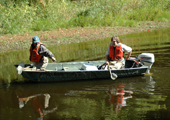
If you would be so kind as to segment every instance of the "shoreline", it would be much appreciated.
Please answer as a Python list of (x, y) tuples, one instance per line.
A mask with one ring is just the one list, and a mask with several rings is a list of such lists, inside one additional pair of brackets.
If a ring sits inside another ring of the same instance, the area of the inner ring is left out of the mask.
[(82, 42), (91, 40), (102, 39), (109, 37), (113, 37), (111, 36), (116, 35), (118, 36), (133, 33), (143, 32), (146, 31), (150, 31), (163, 28), (170, 27), (170, 22), (146, 22), (148, 23), (143, 23), (141, 24), (137, 27), (122, 27), (118, 26), (112, 27), (101, 27), (93, 28), (95, 27), (87, 28), (75, 28), (63, 29), (59, 29), (52, 31), (37, 31), (29, 33), (19, 34), (10, 35), (10, 34), (0, 36), (0, 51), (3, 52), (16, 50), (25, 49), (29, 49), (30, 45), (32, 41), (32, 37), (34, 36), (38, 36), (39, 37), (41, 42), (45, 44), (47, 47), (53, 45), (66, 44), (71, 43)]

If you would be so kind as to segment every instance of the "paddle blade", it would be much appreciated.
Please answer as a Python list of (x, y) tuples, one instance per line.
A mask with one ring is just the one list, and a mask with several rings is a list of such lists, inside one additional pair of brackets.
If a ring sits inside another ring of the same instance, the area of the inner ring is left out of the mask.
[(111, 73), (111, 79), (114, 80), (118, 77), (115, 73)]

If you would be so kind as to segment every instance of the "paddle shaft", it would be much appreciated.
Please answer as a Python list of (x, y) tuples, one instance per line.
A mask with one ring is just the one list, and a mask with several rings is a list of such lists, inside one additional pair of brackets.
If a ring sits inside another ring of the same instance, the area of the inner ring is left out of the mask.
[(110, 63), (108, 61), (108, 67), (110, 74), (111, 79), (114, 80), (116, 79), (112, 76), (112, 75), (110, 67)]

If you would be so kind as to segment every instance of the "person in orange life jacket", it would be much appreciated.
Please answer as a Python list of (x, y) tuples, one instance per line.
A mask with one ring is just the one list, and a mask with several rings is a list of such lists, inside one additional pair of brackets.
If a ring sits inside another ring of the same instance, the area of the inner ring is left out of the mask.
[[(110, 63), (109, 64), (111, 65), (111, 69), (119, 69), (124, 68), (125, 64), (125, 60), (126, 58), (127, 61), (131, 55), (132, 51), (132, 48), (124, 44), (120, 43), (120, 41), (119, 37), (115, 36), (114, 36), (111, 38), (111, 42), (106, 52), (106, 64)], [(125, 58), (125, 59), (124, 58), (123, 56), (124, 52), (127, 52), (128, 54)]]
[(33, 62), (34, 68), (42, 70), (46, 70), (45, 69), (47, 65), (49, 60), (48, 61), (48, 57), (52, 59), (53, 62), (57, 61), (56, 60), (54, 56), (51, 51), (50, 51), (46, 48), (44, 44), (41, 43), (38, 36), (34, 36), (32, 39), (32, 43), (30, 49), (30, 61)]

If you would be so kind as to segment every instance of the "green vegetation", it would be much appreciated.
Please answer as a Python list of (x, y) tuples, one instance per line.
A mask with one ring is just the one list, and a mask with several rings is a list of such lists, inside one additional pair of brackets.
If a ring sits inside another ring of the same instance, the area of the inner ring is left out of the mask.
[(112, 26), (126, 26), (131, 27), (141, 25), (142, 22), (149, 21), (157, 21), (155, 22), (164, 21), (169, 21), (170, 17), (170, 0), (111, 0), (81, 0), (77, 1), (63, 0), (22, 0), (10, 0), (7, 2), (3, 0), (0, 3), (0, 17), (1, 15), (0, 24), (0, 34), (6, 34), (10, 33), (12, 34), (28, 32), (35, 31), (41, 31), (54, 30), (60, 28), (84, 27), (89, 27)]

